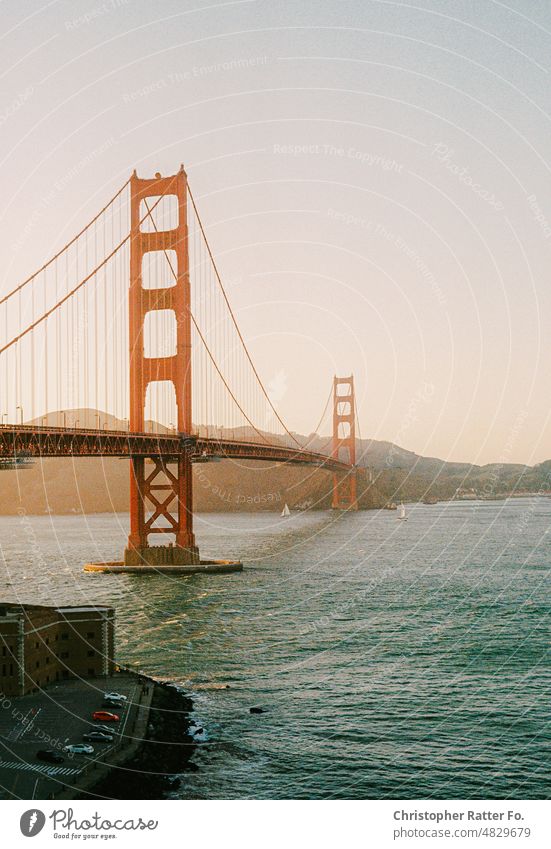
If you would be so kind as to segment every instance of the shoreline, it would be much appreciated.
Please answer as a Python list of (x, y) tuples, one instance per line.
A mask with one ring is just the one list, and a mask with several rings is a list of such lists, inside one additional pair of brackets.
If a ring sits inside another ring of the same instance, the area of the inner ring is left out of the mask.
[[(426, 502), (423, 497), (403, 496), (394, 494), (390, 499), (381, 498), (381, 503), (373, 504), (366, 506), (359, 503), (357, 512), (375, 512), (388, 509), (385, 505), (392, 501), (402, 501), (411, 505), (435, 506), (441, 504), (461, 503), (478, 501), (497, 502), (515, 499), (542, 498), (551, 498), (551, 490), (542, 491), (526, 491), (485, 494), (462, 495), (453, 497), (440, 496), (433, 501)], [(70, 509), (37, 512), (25, 511), (25, 516), (32, 518), (50, 518), (54, 517), (69, 518), (97, 517), (119, 515), (129, 515), (129, 510), (77, 510)], [(196, 515), (206, 515), (219, 514), (235, 516), (280, 515), (280, 510), (256, 509), (244, 510), (203, 509), (196, 511)], [(333, 511), (330, 506), (318, 505), (306, 509), (296, 508), (290, 505), (291, 512), (296, 515), (303, 514), (316, 514)], [(21, 516), (20, 505), (9, 512), (0, 512), (0, 518), (12, 518)], [(344, 513), (349, 511), (340, 511)]]
[[(111, 676), (83, 679), (73, 678), (45, 688), (38, 693), (3, 698), (0, 735), (1, 798), (57, 800), (94, 799), (162, 799), (174, 791), (181, 773), (198, 769), (190, 761), (196, 745), (191, 729), (196, 725), (192, 718), (193, 702), (189, 695), (173, 684), (155, 679), (136, 670), (119, 666)], [(93, 754), (66, 755), (63, 748), (68, 742), (78, 743), (91, 726), (90, 715), (97, 708), (98, 696), (104, 690), (122, 692), (129, 699), (127, 708), (121, 716), (120, 728), (113, 728), (114, 739), (106, 745), (95, 746)], [(63, 752), (62, 761), (46, 763), (37, 757), (38, 748)]]

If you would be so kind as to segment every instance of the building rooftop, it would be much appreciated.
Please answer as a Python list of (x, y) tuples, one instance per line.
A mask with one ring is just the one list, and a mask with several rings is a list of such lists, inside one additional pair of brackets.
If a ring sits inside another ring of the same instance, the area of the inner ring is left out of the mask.
[(74, 612), (80, 612), (107, 611), (113, 609), (108, 606), (100, 605), (82, 605), (78, 606), (62, 605), (64, 606), (50, 605), (20, 604), (11, 602), (5, 603), (0, 602), (0, 617), (6, 618), (23, 614), (26, 611), (47, 611), (56, 612), (62, 614)]

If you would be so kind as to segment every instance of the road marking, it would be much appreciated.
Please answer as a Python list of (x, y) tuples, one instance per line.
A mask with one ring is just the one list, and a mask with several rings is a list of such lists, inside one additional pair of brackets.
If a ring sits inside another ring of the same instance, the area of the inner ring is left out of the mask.
[(137, 716), (138, 707), (135, 701), (137, 686), (135, 683), (132, 692), (131, 697), (129, 700), (130, 703), (126, 710), (122, 725), (122, 728), (120, 732), (120, 737), (121, 741), (123, 740), (126, 727), (130, 712), (133, 706), (136, 705), (135, 710)]
[(39, 772), (43, 774), (58, 775), (73, 775), (80, 774), (81, 770), (76, 768), (62, 767), (58, 766), (58, 767), (39, 764), (30, 764), (19, 761), (15, 761), (7, 762), (0, 760), (0, 768), (25, 770), (30, 771)]
[(34, 725), (38, 717), (42, 710), (41, 706), (39, 709), (33, 708), (32, 711), (32, 718), (25, 725), (19, 736), (19, 740), (27, 734), (31, 729)]
[(26, 725), (27, 717), (36, 709), (31, 706), (28, 710), (26, 714), (13, 726), (9, 733), (7, 738), (10, 742), (12, 741), (16, 741), (22, 736), (26, 729)]

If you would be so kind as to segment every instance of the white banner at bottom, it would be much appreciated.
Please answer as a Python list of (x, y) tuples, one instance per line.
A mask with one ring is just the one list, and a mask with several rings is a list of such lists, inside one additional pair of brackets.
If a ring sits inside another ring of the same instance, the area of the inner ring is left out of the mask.
[(1, 801), (4, 846), (29, 845), (29, 840), (36, 837), (38, 846), (110, 842), (114, 846), (178, 846), (259, 849), (272, 846), (297, 847), (374, 847), (378, 849), (413, 846), (434, 849), (453, 847), (516, 847), (538, 849), (551, 847), (551, 804), (546, 801), (391, 801), (133, 801), (100, 800), (96, 801), (48, 802), (10, 801)]

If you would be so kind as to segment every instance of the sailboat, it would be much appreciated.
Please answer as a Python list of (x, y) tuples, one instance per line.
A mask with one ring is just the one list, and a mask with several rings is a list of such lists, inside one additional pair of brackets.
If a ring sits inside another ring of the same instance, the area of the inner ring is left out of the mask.
[(290, 516), (291, 512), (287, 504), (286, 502), (281, 513), (281, 517), (286, 517)]
[(404, 503), (401, 503), (398, 509), (398, 513), (397, 517), (398, 519), (407, 521), (408, 517), (406, 513), (406, 510), (403, 504)]

